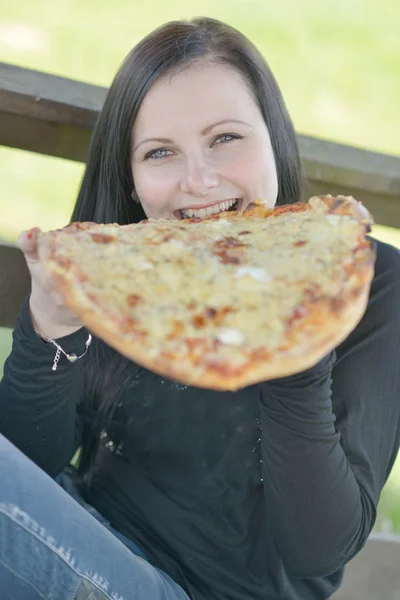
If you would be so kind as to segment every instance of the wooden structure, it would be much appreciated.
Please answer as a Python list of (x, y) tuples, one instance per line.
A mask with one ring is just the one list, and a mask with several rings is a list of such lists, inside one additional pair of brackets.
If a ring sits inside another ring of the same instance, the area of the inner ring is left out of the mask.
[[(108, 89), (7, 64), (0, 62), (0, 145), (31, 151), (84, 163), (91, 134)], [(400, 228), (400, 158), (371, 152), (314, 138), (298, 135), (298, 141), (308, 183), (304, 191), (304, 199), (313, 194), (326, 193), (351, 195), (363, 201), (372, 213), (377, 223)], [(22, 299), (29, 291), (29, 275), (21, 252), (14, 246), (0, 244), (0, 327), (13, 327)]]
[(331, 600), (400, 600), (400, 536), (386, 534), (372, 533), (364, 549), (346, 566), (344, 581), (338, 592), (333, 596)]

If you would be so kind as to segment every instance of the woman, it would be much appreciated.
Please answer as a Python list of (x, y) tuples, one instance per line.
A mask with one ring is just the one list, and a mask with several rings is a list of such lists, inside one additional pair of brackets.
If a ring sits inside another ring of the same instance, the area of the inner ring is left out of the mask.
[[(379, 497), (397, 454), (400, 430), (400, 371), (395, 365), (400, 349), (400, 253), (389, 245), (377, 243), (376, 271), (365, 316), (348, 338), (312, 368), (299, 374), (249, 387), (235, 393), (207, 391), (165, 380), (125, 359), (97, 338), (85, 352), (88, 333), (58, 298), (45, 278), (36, 257), (36, 230), (22, 234), (19, 241), (32, 275), (32, 292), (23, 304), (0, 389), (1, 453), (0, 532), (0, 590), (4, 598), (159, 600), (324, 600), (340, 586), (344, 565), (362, 548), (374, 524)], [(250, 202), (261, 195), (271, 206), (299, 201), (301, 177), (295, 134), (276, 82), (258, 51), (237, 31), (212, 19), (167, 23), (138, 44), (124, 62), (111, 87), (92, 139), (86, 171), (71, 220), (128, 223), (147, 217), (183, 218)], [(72, 365), (62, 355), (56, 371), (52, 370), (55, 346), (42, 338), (55, 340), (66, 352), (84, 355)], [(78, 471), (68, 466), (79, 446), (82, 450)]]

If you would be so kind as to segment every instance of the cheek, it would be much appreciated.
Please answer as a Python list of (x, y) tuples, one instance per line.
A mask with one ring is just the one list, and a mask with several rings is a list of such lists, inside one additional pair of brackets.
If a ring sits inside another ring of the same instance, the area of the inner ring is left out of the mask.
[(271, 149), (260, 144), (256, 144), (247, 148), (244, 152), (228, 165), (230, 178), (243, 188), (264, 195), (268, 192), (269, 200), (277, 186), (277, 177), (274, 158)]
[(278, 194), (278, 181), (274, 155), (269, 141), (261, 144), (257, 150), (253, 153), (252, 152), (251, 162), (248, 166), (249, 171), (251, 169), (255, 184), (257, 185), (256, 193), (265, 199), (269, 206), (273, 207), (276, 202)]
[(147, 165), (143, 168), (132, 168), (132, 173), (136, 191), (143, 206), (146, 206), (150, 208), (161, 209), (167, 204), (169, 199), (175, 188), (175, 178), (168, 173), (163, 169), (159, 167), (152, 167)]

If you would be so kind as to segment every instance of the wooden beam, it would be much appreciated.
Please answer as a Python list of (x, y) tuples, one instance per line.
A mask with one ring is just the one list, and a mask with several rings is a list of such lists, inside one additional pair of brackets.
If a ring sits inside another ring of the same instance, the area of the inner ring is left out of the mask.
[(15, 66), (0, 62), (0, 144), (13, 147), (77, 161), (84, 162), (91, 133), (97, 119), (107, 93), (107, 89), (73, 80)]
[(21, 304), (24, 298), (30, 292), (30, 275), (23, 253), (15, 246), (0, 243), (0, 327), (14, 327), (16, 320), (21, 308)]
[(376, 153), (344, 145), (305, 136), (298, 136), (299, 147), (308, 182), (304, 192), (303, 198), (316, 194), (351, 195), (362, 201), (374, 216), (376, 223), (400, 228), (400, 157)]
[(400, 157), (377, 153), (341, 144), (306, 136), (298, 136), (300, 152), (308, 179), (320, 183), (322, 182), (366, 191), (383, 195), (394, 196), (400, 199)]
[(86, 162), (86, 155), (92, 130), (71, 125), (66, 125), (44, 120), (34, 120), (31, 116), (14, 114), (9, 114), (4, 111), (0, 111), (0, 144), (6, 146), (39, 153), (50, 156), (82, 162)]
[(43, 120), (92, 129), (105, 98), (108, 89), (78, 81), (16, 66), (5, 63), (0, 63), (0, 87), (1, 109), (14, 114), (30, 115), (34, 119)]

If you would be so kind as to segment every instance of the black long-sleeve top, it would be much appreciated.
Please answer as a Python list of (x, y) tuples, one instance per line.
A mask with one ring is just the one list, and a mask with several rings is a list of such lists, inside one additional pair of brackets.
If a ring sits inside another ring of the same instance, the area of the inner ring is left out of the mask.
[[(0, 431), (52, 477), (65, 467), (82, 441), (82, 432), (97, 419), (90, 411), (112, 398), (117, 408), (108, 426), (104, 426), (85, 489), (86, 498), (119, 530), (139, 543), (151, 562), (165, 570), (182, 585), (195, 600), (324, 600), (339, 586), (344, 566), (363, 546), (374, 524), (380, 493), (395, 460), (400, 441), (400, 251), (378, 241), (376, 267), (367, 309), (362, 321), (341, 345), (303, 373), (225, 393), (185, 386), (163, 378), (129, 361), (95, 337), (87, 355), (72, 365), (63, 356), (56, 372), (52, 370), (55, 347), (43, 343), (33, 331), (26, 298), (13, 335), (13, 345), (0, 386)], [(66, 351), (81, 353), (88, 333), (84, 328), (58, 341)]]

